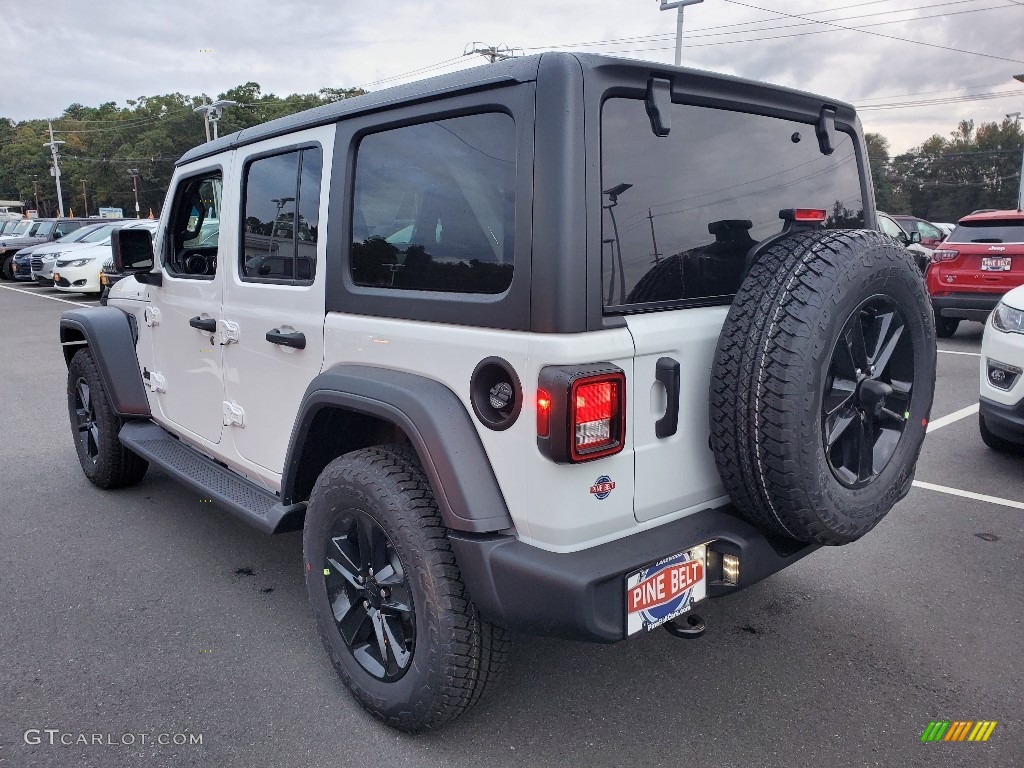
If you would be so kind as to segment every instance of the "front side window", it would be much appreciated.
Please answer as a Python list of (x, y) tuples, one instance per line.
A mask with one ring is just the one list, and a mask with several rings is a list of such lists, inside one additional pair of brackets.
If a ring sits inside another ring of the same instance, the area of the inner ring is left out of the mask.
[(39, 222), (29, 231), (29, 236), (35, 236), (44, 237), (49, 235), (53, 230), (54, 226), (54, 222)]
[(390, 130), (363, 137), (357, 150), (353, 208), (351, 274), (356, 285), (412, 290), (492, 294), (503, 293), (512, 283), (514, 250), (514, 191), (516, 176), (515, 128), (513, 119), (505, 113), (486, 113), (448, 119)]
[(879, 216), (878, 221), (881, 231), (885, 234), (896, 239), (903, 241), (907, 239), (904, 231), (895, 221), (884, 216)]
[(166, 270), (176, 277), (195, 278), (212, 278), (216, 272), (218, 250), (222, 181), (220, 172), (216, 171), (181, 180), (176, 190), (169, 230), (169, 251), (165, 263)]
[(671, 132), (665, 138), (654, 135), (643, 100), (616, 98), (605, 101), (602, 114), (602, 235), (603, 293), (605, 306), (701, 303), (727, 303), (739, 288), (747, 254), (756, 243), (782, 231), (779, 210), (799, 208), (827, 209), (827, 228), (860, 228), (864, 224), (862, 192), (854, 143), (850, 135), (837, 131), (835, 151), (823, 156), (812, 124), (752, 114), (681, 104), (671, 106)]
[(58, 222), (55, 228), (54, 233), (57, 238), (62, 237), (78, 229), (82, 226), (82, 223), (77, 221), (71, 222), (64, 221), (66, 222)]
[(259, 280), (309, 282), (314, 279), (316, 271), (316, 249), (319, 236), (319, 216), (322, 167), (322, 152), (318, 147), (297, 150), (252, 161), (247, 167), (244, 190), (245, 210), (240, 271), (244, 280)]

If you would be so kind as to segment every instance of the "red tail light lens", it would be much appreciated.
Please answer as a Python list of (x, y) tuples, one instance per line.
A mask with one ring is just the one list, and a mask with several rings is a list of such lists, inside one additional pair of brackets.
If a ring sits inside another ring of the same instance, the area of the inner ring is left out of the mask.
[(955, 260), (959, 254), (958, 250), (944, 249), (934, 250), (930, 257), (931, 263), (936, 263)]
[(613, 374), (604, 376), (583, 378), (573, 382), (570, 400), (572, 404), (571, 420), (572, 428), (572, 443), (570, 453), (573, 460), (595, 458), (617, 452), (622, 448), (624, 384), (624, 374)]
[(827, 218), (827, 209), (796, 208), (794, 209), (784, 209), (779, 211), (779, 217), (786, 221), (804, 223), (818, 223), (825, 222)]
[(548, 437), (550, 430), (550, 420), (551, 398), (548, 392), (542, 388), (537, 391), (537, 433), (539, 437)]

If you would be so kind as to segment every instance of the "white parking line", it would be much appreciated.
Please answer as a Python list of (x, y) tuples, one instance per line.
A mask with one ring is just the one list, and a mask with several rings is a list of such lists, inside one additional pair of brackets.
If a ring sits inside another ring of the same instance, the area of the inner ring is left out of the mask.
[(940, 353), (956, 355), (980, 357), (980, 353), (958, 351), (938, 349), (937, 351)]
[(926, 432), (930, 433), (977, 413), (979, 410), (979, 404), (975, 403), (938, 419), (931, 421), (927, 427)]
[(983, 502), (1005, 506), (1024, 510), (1024, 502), (1016, 501), (962, 490), (934, 484), (920, 481), (914, 481), (913, 486), (927, 490), (961, 497)]
[(85, 303), (72, 301), (44, 294), (38, 291), (30, 290), (8, 286), (0, 286), (0, 288), (29, 295), (33, 295), (40, 296), (44, 298), (64, 303), (85, 307), (95, 306), (93, 303)]

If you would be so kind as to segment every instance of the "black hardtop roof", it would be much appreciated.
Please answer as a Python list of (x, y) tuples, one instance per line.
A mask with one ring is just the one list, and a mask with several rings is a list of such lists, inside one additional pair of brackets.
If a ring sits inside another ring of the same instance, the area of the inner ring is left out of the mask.
[(585, 73), (597, 70), (642, 70), (647, 73), (683, 74), (704, 82), (729, 83), (733, 90), (754, 93), (771, 93), (788, 101), (827, 104), (837, 107), (842, 118), (853, 121), (855, 113), (852, 105), (805, 92), (722, 74), (653, 62), (595, 54), (579, 54), (560, 52), (547, 52), (478, 66), (376, 91), (300, 112), (257, 125), (200, 145), (186, 152), (177, 162), (179, 166), (238, 147), (305, 129), (336, 122), (344, 118), (383, 110), (401, 105), (427, 101), (443, 96), (536, 80), (542, 58), (551, 57), (574, 59)]

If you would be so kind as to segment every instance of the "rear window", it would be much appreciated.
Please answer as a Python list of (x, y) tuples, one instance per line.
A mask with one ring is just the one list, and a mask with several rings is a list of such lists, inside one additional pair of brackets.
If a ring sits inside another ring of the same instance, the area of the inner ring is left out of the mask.
[(813, 125), (759, 115), (674, 103), (668, 137), (654, 136), (643, 100), (614, 98), (605, 102), (602, 115), (603, 296), (606, 307), (632, 307), (664, 303), (665, 308), (690, 304), (727, 303), (738, 289), (747, 253), (758, 242), (781, 231), (780, 209), (826, 208), (828, 228), (863, 228), (863, 200), (854, 142), (848, 134), (836, 132), (836, 150), (829, 156), (821, 154)]
[(1020, 220), (992, 220), (960, 222), (946, 241), (952, 243), (1024, 243), (1024, 219)]

